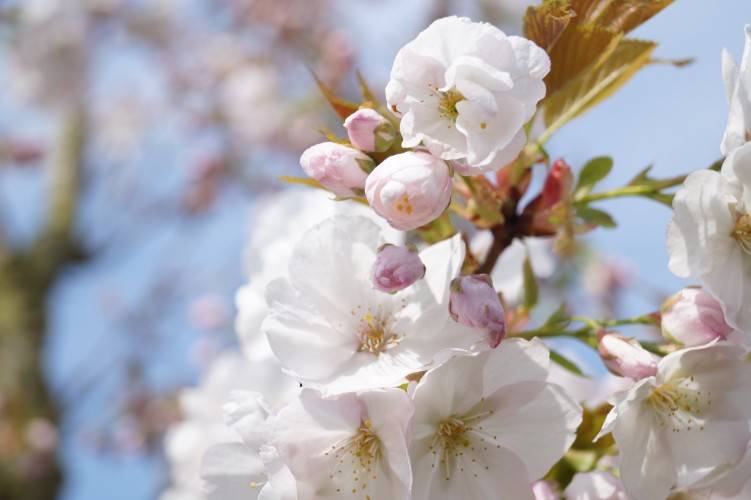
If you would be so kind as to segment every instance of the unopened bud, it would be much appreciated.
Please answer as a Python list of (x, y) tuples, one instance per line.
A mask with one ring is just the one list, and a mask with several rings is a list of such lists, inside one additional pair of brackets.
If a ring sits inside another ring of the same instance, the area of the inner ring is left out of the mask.
[(373, 160), (363, 153), (353, 148), (331, 142), (325, 142), (313, 146), (304, 151), (300, 159), (300, 164), (307, 175), (316, 180), (329, 190), (338, 196), (343, 197), (362, 196), (367, 175), (375, 166)]
[(634, 339), (625, 337), (614, 333), (600, 332), (599, 336), (598, 351), (607, 369), (616, 375), (638, 380), (655, 375), (660, 358), (646, 350)]
[(396, 131), (393, 125), (384, 117), (376, 111), (370, 108), (361, 108), (348, 116), (344, 122), (344, 126), (347, 131), (350, 142), (360, 150), (370, 152), (383, 152), (389, 149), (392, 145), (396, 137)]
[(662, 307), (662, 332), (666, 338), (677, 341), (688, 347), (703, 345), (717, 339), (725, 340), (734, 330), (726, 323), (722, 309), (721, 304), (709, 294), (698, 288), (685, 288), (666, 301)]
[(497, 347), (505, 336), (506, 328), (505, 311), (488, 275), (459, 276), (451, 282), (450, 291), (449, 311), (453, 320), (463, 325), (487, 331), (488, 343), (492, 349)]
[(408, 287), (425, 276), (426, 269), (416, 250), (403, 246), (398, 246), (387, 244), (379, 249), (372, 271), (372, 279), (374, 287), (381, 292), (393, 293)]
[(542, 208), (548, 209), (565, 198), (571, 191), (573, 184), (573, 176), (571, 168), (562, 158), (554, 162), (544, 184), (542, 192)]
[(428, 153), (422, 152), (407, 152), (391, 156), (378, 165), (368, 177), (365, 187), (367, 199), (374, 211), (384, 218), (395, 228), (401, 230), (412, 230), (431, 222), (440, 216), (450, 203), (452, 190), (451, 172), (446, 162)]

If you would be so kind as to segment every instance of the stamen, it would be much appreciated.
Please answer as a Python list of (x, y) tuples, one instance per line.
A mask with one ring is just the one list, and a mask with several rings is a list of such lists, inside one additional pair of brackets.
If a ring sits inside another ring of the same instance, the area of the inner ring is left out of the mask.
[(692, 377), (675, 381), (671, 381), (653, 389), (647, 400), (654, 410), (658, 422), (661, 427), (671, 428), (672, 432), (690, 431), (694, 429), (703, 430), (704, 418), (703, 416), (711, 405), (711, 392), (698, 390)]
[(358, 349), (359, 352), (368, 352), (374, 354), (378, 354), (387, 350), (397, 345), (400, 339), (396, 334), (390, 331), (389, 322), (385, 315), (381, 314), (375, 316), (369, 311), (362, 316), (359, 334), (360, 342)]
[(473, 410), (462, 416), (453, 416), (438, 424), (437, 429), (429, 449), (435, 457), (434, 468), (443, 466), (444, 480), (450, 480), (452, 471), (463, 473), (472, 471), (473, 477), (478, 477), (478, 472), (490, 471), (490, 465), (483, 463), (480, 447), (484, 451), (488, 450), (489, 445), (496, 443), (496, 436), (489, 436), (481, 424), (484, 418), (493, 414), (493, 410), (483, 410), (484, 399)]
[(739, 244), (744, 252), (751, 255), (751, 214), (742, 214), (736, 221), (736, 223), (731, 233), (731, 235)]
[(371, 480), (377, 480), (377, 463), (381, 456), (381, 442), (372, 429), (372, 424), (370, 420), (363, 420), (356, 435), (338, 444), (332, 446), (330, 450), (324, 453), (325, 457), (333, 454), (334, 460), (334, 468), (328, 477), (337, 483), (337, 492), (341, 493), (344, 483), (352, 484), (344, 489), (354, 494), (359, 490), (363, 491), (368, 490)]
[(454, 88), (452, 88), (447, 91), (437, 91), (439, 98), (439, 113), (444, 117), (449, 119), (453, 122), (455, 122), (459, 113), (456, 107), (457, 104), (465, 99), (463, 95), (459, 91)]

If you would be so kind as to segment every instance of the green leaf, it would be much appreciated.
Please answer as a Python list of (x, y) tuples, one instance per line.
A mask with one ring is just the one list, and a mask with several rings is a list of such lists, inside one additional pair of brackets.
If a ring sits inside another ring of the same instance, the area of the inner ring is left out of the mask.
[(538, 286), (536, 278), (534, 274), (528, 251), (523, 264), (524, 304), (525, 309), (530, 310), (534, 308), (537, 305), (539, 294)]
[(577, 206), (576, 209), (577, 216), (582, 219), (586, 223), (593, 224), (607, 228), (615, 228), (617, 224), (610, 214), (604, 211), (586, 206)]
[(565, 304), (561, 304), (558, 309), (557, 309), (548, 317), (543, 325), (543, 329), (546, 331), (563, 331), (568, 327), (571, 321), (566, 309)]
[(573, 373), (577, 375), (585, 377), (584, 373), (581, 370), (576, 364), (567, 358), (555, 351), (550, 350), (550, 359), (557, 364), (568, 371)]
[(617, 91), (622, 86), (638, 71), (648, 63), (652, 53), (656, 46), (654, 42), (635, 40), (620, 40), (608, 58), (603, 62), (596, 61), (547, 99), (544, 106), (544, 121), (548, 128), (541, 136), (546, 138), (565, 124), (582, 114)]
[(577, 185), (575, 189), (576, 196), (580, 196), (589, 193), (596, 184), (602, 180), (611, 172), (613, 165), (613, 160), (609, 157), (596, 157), (587, 162), (582, 169), (580, 173)]

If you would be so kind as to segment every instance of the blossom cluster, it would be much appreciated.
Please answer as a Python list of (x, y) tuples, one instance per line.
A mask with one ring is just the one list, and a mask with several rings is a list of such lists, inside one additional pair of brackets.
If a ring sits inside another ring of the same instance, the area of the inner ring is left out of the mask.
[[(490, 25), (451, 16), (435, 22), (398, 52), (386, 90), (386, 108), (370, 102), (344, 119), (349, 141), (319, 143), (303, 153), (300, 166), (321, 186), (339, 198), (366, 198), (368, 205), (315, 199), (333, 208), (317, 210), (294, 190), (255, 231), (263, 243), (248, 253), (256, 272), (238, 294), (238, 328), (248, 363), (264, 373), (247, 380), (239, 368), (224, 408), (224, 420), (233, 434), (206, 450), (201, 469), (208, 499), (482, 499), (653, 500), (687, 498), (746, 498), (751, 488), (751, 361), (751, 211), (751, 27), (740, 66), (725, 53), (722, 60), (731, 113), (721, 152), (727, 156), (720, 169), (691, 173), (675, 195), (667, 244), (673, 273), (699, 281), (668, 298), (658, 312), (627, 321), (580, 319), (560, 309), (538, 328), (524, 330), (536, 301), (535, 270), (527, 254), (512, 278), (524, 283), (521, 305), (500, 294), (493, 265), (475, 264), (471, 230), (420, 241), (409, 231), (430, 225), (444, 213), (455, 192), (454, 177), (480, 185), (488, 172), (499, 170), (495, 195), (502, 197), (530, 180), (511, 180), (507, 166), (518, 159), (529, 142), (525, 130), (546, 93), (545, 78), (552, 65), (546, 51), (525, 38), (509, 36)], [(585, 205), (584, 198), (609, 167), (605, 161), (590, 161), (574, 186), (572, 169), (558, 160), (550, 168), (540, 192), (521, 213), (505, 213), (501, 202), (499, 216), (528, 222), (533, 234), (572, 233), (606, 216)], [(569, 336), (595, 348), (604, 366), (622, 380), (623, 391), (611, 391), (608, 405), (584, 409), (552, 366), (572, 364), (546, 344), (546, 337)], [(661, 342), (643, 342), (614, 330), (624, 324), (660, 325)], [(488, 256), (504, 241), (504, 222), (496, 222)], [(301, 214), (294, 229), (277, 225), (286, 210)], [(280, 234), (287, 230), (296, 236), (293, 246)], [(569, 331), (574, 320), (586, 325)], [(512, 251), (510, 240), (500, 251)]]

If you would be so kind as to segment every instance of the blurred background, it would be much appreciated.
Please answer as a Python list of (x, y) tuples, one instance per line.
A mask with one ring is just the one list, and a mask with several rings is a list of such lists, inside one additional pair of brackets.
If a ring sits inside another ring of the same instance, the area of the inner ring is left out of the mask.
[[(435, 18), (459, 13), (497, 24), (510, 33), (519, 33), (526, 1), (507, 0), (0, 0), (0, 391), (0, 499), (153, 500), (170, 484), (162, 443), (166, 428), (180, 419), (179, 388), (195, 384), (219, 352), (234, 348), (234, 291), (247, 280), (245, 250), (258, 208), (284, 188), (279, 175), (302, 175), (296, 160), (302, 150), (321, 139), (319, 129), (339, 130), (334, 115), (319, 97), (310, 70), (345, 95), (356, 96), (355, 68), (361, 70), (373, 88), (384, 88), (395, 52)], [(611, 155), (616, 167), (603, 188), (620, 186), (650, 163), (656, 177), (667, 177), (704, 167), (717, 160), (727, 109), (720, 71), (720, 51), (724, 46), (738, 59), (743, 46), (743, 24), (751, 21), (749, 0), (722, 0), (711, 5), (699, 0), (679, 0), (634, 33), (660, 42), (657, 57), (697, 59), (685, 69), (657, 64), (638, 74), (620, 93), (560, 131), (549, 144), (549, 152), (578, 168), (592, 156)], [(620, 224), (616, 230), (600, 230), (585, 239), (591, 249), (574, 280), (562, 281), (584, 308), (618, 316), (653, 311), (662, 298), (682, 286), (668, 271), (664, 235), (671, 211), (644, 199), (624, 199), (602, 203)]]

